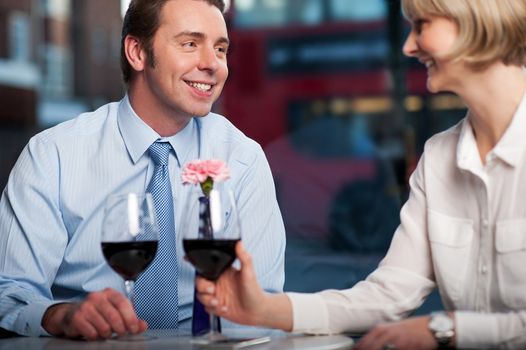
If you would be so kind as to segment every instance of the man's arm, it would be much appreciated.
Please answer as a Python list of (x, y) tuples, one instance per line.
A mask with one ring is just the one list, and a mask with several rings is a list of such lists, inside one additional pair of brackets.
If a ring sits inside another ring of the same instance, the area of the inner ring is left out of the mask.
[(259, 145), (256, 150), (254, 159), (247, 169), (244, 175), (234, 190), (238, 199), (238, 205), (242, 222), (242, 238), (245, 248), (253, 258), (257, 279), (264, 290), (274, 292), (279, 292), (283, 291), (284, 277), (285, 229), (277, 201), (274, 183), (268, 162)]
[(43, 313), (53, 302), (50, 288), (61, 262), (67, 242), (67, 233), (61, 219), (58, 202), (58, 158), (52, 155), (53, 146), (41, 136), (35, 136), (26, 146), (12, 171), (7, 185), (0, 202), (0, 327), (24, 335), (39, 335), (46, 334), (40, 324)]
[[(111, 289), (90, 293), (83, 301), (69, 302), (53, 300), (51, 289), (64, 257), (69, 238), (64, 222), (59, 201), (60, 189), (59, 181), (60, 177), (59, 158), (55, 145), (47, 140), (45, 134), (40, 134), (32, 139), (21, 155), (11, 174), (9, 181), (0, 201), (0, 327), (22, 335), (36, 336), (49, 334), (70, 337), (83, 337), (87, 339), (107, 338), (113, 334), (138, 333), (146, 329), (146, 322), (138, 320), (131, 304), (123, 294)], [(66, 181), (75, 181), (69, 177)], [(83, 247), (72, 247), (77, 250)], [(87, 252), (87, 257), (93, 253)]]

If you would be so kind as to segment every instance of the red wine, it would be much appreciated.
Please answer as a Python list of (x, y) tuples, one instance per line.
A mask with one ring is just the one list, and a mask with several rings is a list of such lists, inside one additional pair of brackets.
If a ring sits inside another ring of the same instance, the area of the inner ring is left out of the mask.
[(189, 260), (196, 269), (199, 275), (203, 276), (205, 278), (213, 281), (217, 280), (222, 273), (232, 264), (236, 257), (235, 246), (239, 239), (183, 239), (183, 246)]
[(136, 280), (139, 274), (145, 270), (155, 257), (158, 244), (158, 241), (135, 241), (131, 242), (102, 242), (102, 251), (105, 258), (114, 271), (115, 271), (126, 280)]

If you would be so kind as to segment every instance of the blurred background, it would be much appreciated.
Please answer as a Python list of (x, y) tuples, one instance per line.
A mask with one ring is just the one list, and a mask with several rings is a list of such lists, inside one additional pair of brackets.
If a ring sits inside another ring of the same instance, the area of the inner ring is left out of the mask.
[[(401, 16), (399, 0), (232, 0), (226, 15), (232, 47), (229, 56), (230, 76), (222, 96), (214, 108), (264, 147), (275, 179), (278, 198), (287, 230), (286, 275), (285, 289), (309, 292), (327, 288), (348, 288), (372, 271), (385, 253), (399, 221), (399, 208), (408, 195), (407, 180), (417, 162), (427, 138), (459, 121), (466, 112), (459, 98), (449, 94), (430, 95), (425, 89), (426, 71), (416, 60), (402, 57), (401, 48), (409, 28)], [(37, 132), (109, 102), (121, 99), (124, 92), (119, 66), (121, 17), (128, 1), (108, 0), (0, 0), (0, 188), (4, 188), (11, 168), (28, 139)], [(418, 313), (440, 308), (439, 298), (434, 294)]]

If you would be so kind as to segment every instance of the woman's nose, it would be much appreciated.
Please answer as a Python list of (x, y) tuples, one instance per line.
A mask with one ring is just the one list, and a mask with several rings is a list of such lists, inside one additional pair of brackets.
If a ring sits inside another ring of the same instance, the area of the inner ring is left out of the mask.
[(411, 31), (406, 39), (402, 50), (405, 55), (409, 57), (415, 57), (418, 50), (418, 47), (416, 42), (415, 35), (413, 31)]

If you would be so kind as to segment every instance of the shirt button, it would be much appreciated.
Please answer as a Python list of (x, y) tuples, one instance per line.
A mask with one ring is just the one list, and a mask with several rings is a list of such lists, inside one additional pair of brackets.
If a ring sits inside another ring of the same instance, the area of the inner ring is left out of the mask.
[(483, 227), (488, 227), (489, 223), (490, 222), (486, 219), (483, 219), (482, 222)]
[(481, 266), (480, 271), (482, 274), (486, 274), (487, 272), (487, 267), (485, 264)]

